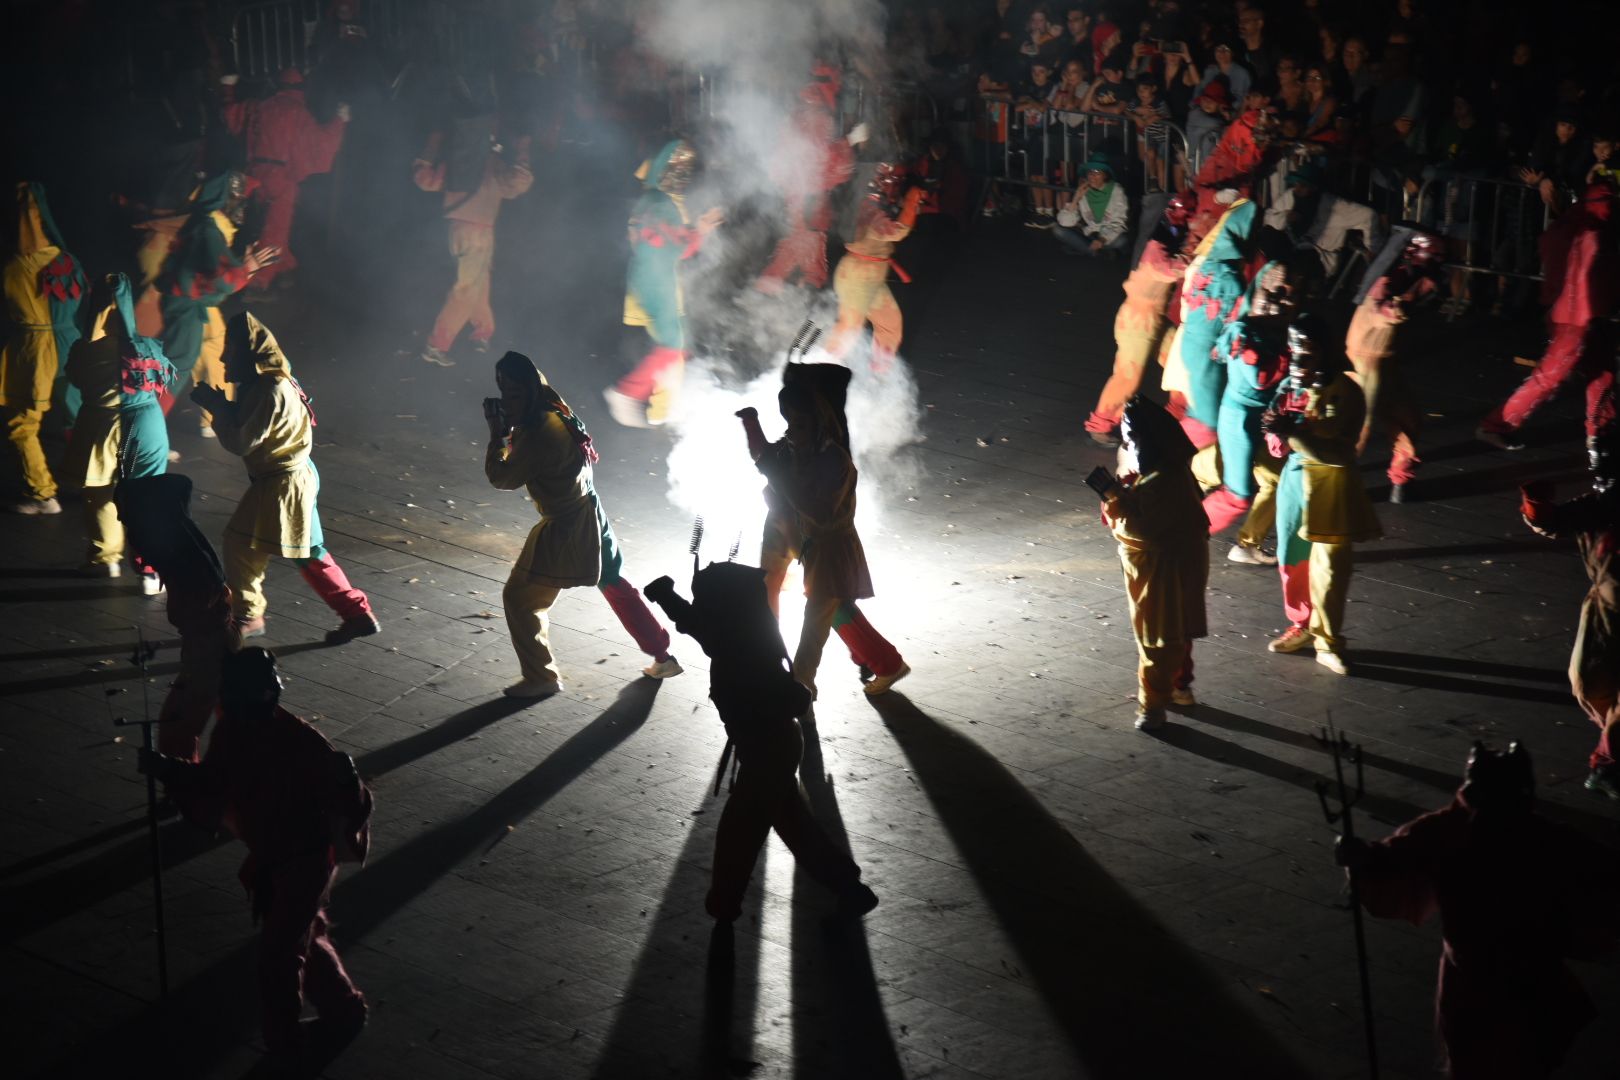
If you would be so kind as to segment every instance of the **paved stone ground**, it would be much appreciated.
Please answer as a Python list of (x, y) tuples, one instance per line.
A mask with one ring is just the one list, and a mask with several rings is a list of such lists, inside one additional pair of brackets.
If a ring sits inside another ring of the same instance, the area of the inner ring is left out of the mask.
[[(1380, 508), (1387, 539), (1361, 549), (1348, 620), (1360, 676), (1346, 680), (1262, 646), (1283, 625), (1274, 572), (1230, 565), (1212, 546), (1211, 639), (1198, 645), (1200, 707), (1154, 739), (1131, 730), (1134, 655), (1116, 557), (1080, 478), (1105, 459), (1079, 429), (1108, 365), (1120, 270), (1062, 259), (1046, 237), (1004, 224), (975, 229), (949, 270), (911, 289), (909, 352), (928, 412), (912, 490), (889, 492), (881, 531), (867, 537), (882, 595), (867, 608), (916, 671), (883, 702), (867, 702), (837, 648), (830, 650), (803, 773), (817, 812), (849, 845), (884, 902), (855, 933), (824, 930), (829, 901), (772, 839), (728, 965), (713, 959), (701, 904), (718, 805), (708, 792), (722, 738), (696, 647), (678, 647), (689, 674), (658, 686), (636, 676), (643, 660), (593, 590), (566, 593), (554, 615), (568, 692), (524, 709), (497, 695), (514, 674), (498, 591), (533, 513), (518, 497), (491, 491), (480, 476), (482, 365), (439, 371), (393, 352), (410, 346), (395, 327), (284, 304), (269, 317), (318, 400), (322, 507), (332, 550), (376, 603), (386, 633), (334, 650), (317, 644), (331, 618), (285, 564), (272, 569), (270, 638), (288, 674), (287, 702), (355, 756), (378, 795), (371, 863), (343, 873), (333, 901), (339, 946), (376, 1007), (368, 1031), (325, 1069), (329, 1077), (1159, 1077), (1190, 1068), (1221, 1077), (1365, 1076), (1350, 918), (1312, 786), (1331, 766), (1310, 739), (1328, 714), (1366, 748), (1370, 833), (1447, 801), (1472, 738), (1524, 737), (1535, 750), (1548, 812), (1614, 842), (1616, 811), (1578, 788), (1592, 732), (1570, 699), (1563, 674), (1584, 579), (1570, 547), (1534, 538), (1514, 513), (1514, 487), (1529, 476), (1578, 474), (1574, 407), (1551, 409), (1522, 455), (1488, 455), (1467, 436), (1475, 419), (1520, 373), (1510, 353), (1534, 349), (1535, 327), (1421, 324), (1412, 351), (1432, 419), (1419, 502)], [(258, 1060), (251, 925), (235, 874), (242, 850), (171, 820), (162, 825), (172, 996), (157, 1001), (143, 788), (109, 715), (139, 713), (144, 690), (127, 660), (135, 624), (162, 642), (149, 689), (158, 698), (177, 656), (161, 606), (126, 584), (75, 579), (82, 532), (74, 508), (58, 519), (11, 520), (0, 535), (0, 737), (6, 1012), (23, 1075), (83, 1076), (166, 1060), (170, 1076), (244, 1076)], [(606, 455), (598, 478), (639, 581), (685, 567), (686, 517), (664, 501), (666, 434), (616, 430), (592, 401), (610, 372), (555, 360), (548, 370), (591, 421)], [(1431, 1075), (1430, 997), (1439, 939), (1434, 929), (1370, 924), (1373, 990), (1386, 1077)], [(190, 435), (179, 437), (204, 528), (216, 536), (244, 484), (238, 463)], [(1592, 1025), (1563, 1077), (1615, 1076)], [(1612, 1025), (1620, 994), (1614, 966), (1580, 968)]]

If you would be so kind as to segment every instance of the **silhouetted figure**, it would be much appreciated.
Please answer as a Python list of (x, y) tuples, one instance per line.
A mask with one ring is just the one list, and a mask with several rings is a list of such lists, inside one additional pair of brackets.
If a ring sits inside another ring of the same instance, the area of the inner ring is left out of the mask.
[(351, 981), (329, 938), (325, 906), (340, 860), (363, 863), (369, 847), (372, 797), (348, 755), (334, 749), (319, 731), (279, 706), (282, 682), (272, 653), (251, 647), (229, 657), (222, 667), (220, 722), (201, 763), (189, 763), (142, 749), (139, 767), (164, 781), (187, 819), (209, 828), (226, 827), (250, 849), (238, 876), (251, 895), (255, 920), (260, 922), (259, 975), (264, 1038), (273, 1062), (294, 1065), (303, 1053), (299, 1019), (306, 994), (333, 1033), (352, 1033), (366, 1022), (368, 1003)]
[(1463, 784), (1449, 806), (1413, 819), (1382, 841), (1349, 840), (1338, 845), (1336, 861), (1356, 872), (1362, 904), (1370, 914), (1421, 924), (1438, 912), (1444, 937), (1437, 992), (1436, 1020), (1454, 1080), (1530, 1080), (1551, 1075), (1576, 1035), (1595, 1015), (1592, 1003), (1563, 960), (1590, 956), (1614, 947), (1616, 902), (1620, 894), (1620, 869), (1613, 854), (1571, 830), (1534, 814), (1534, 777), (1528, 752), (1516, 742), (1504, 754), (1474, 743)]
[(1553, 482), (1544, 480), (1523, 486), (1522, 514), (1527, 524), (1541, 535), (1553, 538), (1574, 536), (1592, 584), (1582, 604), (1579, 626), (1569, 668), (1570, 685), (1577, 702), (1599, 728), (1600, 738), (1591, 756), (1586, 788), (1620, 801), (1620, 660), (1620, 430), (1593, 444), (1590, 453), (1593, 476), (1592, 491), (1563, 503), (1554, 502)]
[(1137, 394), (1125, 404), (1121, 428), (1122, 444), (1135, 469), (1101, 488), (1103, 518), (1118, 542), (1139, 658), (1139, 712), (1134, 725), (1140, 730), (1152, 730), (1164, 725), (1167, 705), (1195, 705), (1191, 687), (1193, 676), (1192, 641), (1207, 634), (1205, 599), (1209, 571), (1208, 522), (1190, 464), (1196, 449), (1170, 412)]
[(157, 729), (157, 747), (165, 756), (191, 761), (197, 760), (202, 735), (218, 704), (221, 665), (236, 643), (231, 617), (230, 594), (219, 558), (188, 512), (193, 482), (184, 475), (167, 473), (123, 480), (117, 486), (113, 497), (129, 546), (144, 566), (157, 572), (167, 591), (166, 613), (170, 624), (180, 633), (180, 671), (164, 699)]
[(877, 896), (860, 881), (861, 870), (848, 855), (838, 850), (814, 819), (797, 773), (804, 745), (798, 718), (810, 708), (810, 694), (793, 676), (775, 615), (767, 604), (762, 570), (727, 562), (712, 565), (693, 575), (691, 604), (677, 594), (669, 576), (648, 584), (645, 595), (659, 605), (680, 631), (696, 639), (711, 660), (711, 696), (737, 756), (738, 770), (717, 828), (711, 885), (705, 906), (712, 918), (728, 924), (740, 915), (743, 895), (768, 832), (774, 829), (807, 873), (838, 894), (838, 916), (859, 917), (877, 905)]

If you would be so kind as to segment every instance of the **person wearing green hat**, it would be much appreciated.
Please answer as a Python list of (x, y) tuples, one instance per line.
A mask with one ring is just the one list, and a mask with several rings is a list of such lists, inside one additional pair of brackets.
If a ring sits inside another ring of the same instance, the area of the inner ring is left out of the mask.
[(1129, 245), (1128, 224), (1128, 202), (1122, 186), (1115, 180), (1112, 166), (1105, 155), (1096, 152), (1084, 162), (1082, 179), (1074, 194), (1063, 207), (1058, 228), (1052, 231), (1065, 250), (1073, 254), (1124, 258)]

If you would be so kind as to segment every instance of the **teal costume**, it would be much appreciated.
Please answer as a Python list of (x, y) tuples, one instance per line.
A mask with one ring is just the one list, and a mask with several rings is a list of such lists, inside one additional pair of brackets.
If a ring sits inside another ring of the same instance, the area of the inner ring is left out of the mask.
[(673, 139), (652, 159), (641, 179), (644, 191), (635, 204), (629, 222), (631, 250), (628, 271), (624, 323), (645, 327), (659, 347), (684, 351), (686, 346), (686, 321), (679, 277), (679, 263), (691, 254), (699, 241), (697, 231), (688, 224), (682, 198), (660, 189), (674, 154), (686, 144)]
[(1221, 394), (1217, 427), (1223, 484), (1233, 496), (1251, 501), (1257, 492), (1253, 469), (1255, 448), (1262, 437), (1259, 419), (1276, 396), (1277, 384), (1287, 372), (1287, 319), (1282, 315), (1251, 318), (1247, 315), (1272, 264), (1268, 262), (1255, 276), (1236, 310), (1236, 317), (1227, 324), (1216, 343), (1214, 352), (1216, 363), (1224, 368), (1225, 384)]
[(164, 390), (173, 384), (178, 374), (156, 339), (139, 335), (136, 329), (132, 291), (128, 278), (122, 273), (116, 275), (114, 298), (131, 350), (122, 359), (119, 411), (121, 438), (119, 453), (119, 472), (121, 480), (160, 475), (166, 471), (170, 446), (159, 397)]
[(1257, 206), (1248, 201), (1228, 212), (1221, 222), (1200, 265), (1188, 276), (1182, 297), (1185, 314), (1181, 332), (1181, 359), (1187, 378), (1188, 418), (1213, 432), (1217, 427), (1227, 365), (1212, 360), (1212, 350), (1245, 291), (1244, 267), (1249, 237), (1254, 228)]
[(210, 313), (246, 284), (250, 274), (231, 248), (230, 241), (215, 218), (215, 213), (224, 209), (230, 197), (230, 174), (225, 174), (204, 182), (193, 203), (191, 216), (179, 233), (175, 247), (158, 279), (163, 324), (162, 349), (177, 370), (176, 388), (185, 386), (201, 353)]
[(66, 378), (66, 359), (72, 346), (84, 331), (82, 305), (88, 286), (82, 267), (70, 253), (49, 209), (43, 184), (34, 182), (29, 184), (46, 238), (61, 253), (42, 272), (41, 285), (50, 309), (52, 330), (57, 350), (58, 369), (54, 387), (54, 407), (63, 410), (65, 427), (72, 428), (82, 403), (80, 392)]

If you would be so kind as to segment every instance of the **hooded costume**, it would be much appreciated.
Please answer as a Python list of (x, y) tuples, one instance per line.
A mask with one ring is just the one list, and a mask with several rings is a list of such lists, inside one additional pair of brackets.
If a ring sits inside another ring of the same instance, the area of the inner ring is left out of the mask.
[[(28, 500), (39, 505), (54, 498), (57, 489), (38, 438), (44, 414), (49, 408), (70, 347), (80, 334), (79, 307), (88, 288), (82, 269), (66, 250), (46, 204), (43, 186), (34, 182), (16, 185), (17, 203), (16, 245), (0, 279), (11, 335), (0, 349), (0, 405), (4, 410), (8, 437), (21, 460), (23, 486)], [(70, 427), (78, 407), (77, 392), (63, 395)]]
[(1552, 398), (1563, 383), (1577, 377), (1586, 383), (1585, 429), (1589, 439), (1597, 438), (1616, 422), (1615, 358), (1616, 344), (1615, 324), (1609, 317), (1620, 298), (1620, 252), (1614, 219), (1616, 188), (1607, 182), (1590, 184), (1581, 203), (1561, 215), (1542, 237), (1543, 301), (1549, 305), (1550, 338), (1547, 349), (1528, 378), (1507, 400), (1480, 423), (1484, 432), (1511, 437), (1535, 410)]
[(844, 405), (851, 372), (838, 364), (790, 364), (784, 369), (781, 410), (800, 414), (808, 426), (807, 445), (797, 446), (786, 437), (767, 444), (756, 415), (743, 414), (750, 453), (768, 483), (765, 493), (768, 511), (761, 551), (769, 600), (773, 611), (790, 561), (796, 557), (803, 563), (806, 601), (802, 630), (793, 662), (796, 677), (812, 690), (829, 630), (836, 630), (850, 650), (852, 662), (876, 676), (866, 692), (879, 694), (910, 671), (895, 647), (874, 628), (857, 607), (856, 601), (875, 595), (863, 547), (854, 523), (858, 474), (850, 455), (848, 425)]
[(876, 189), (863, 200), (857, 212), (854, 233), (834, 274), (834, 289), (838, 302), (838, 315), (827, 348), (833, 356), (844, 356), (867, 324), (873, 328), (872, 365), (875, 370), (885, 370), (899, 350), (903, 336), (903, 323), (900, 309), (886, 281), (892, 266), (904, 283), (911, 278), (892, 260), (896, 245), (910, 233), (926, 189), (915, 185), (901, 195), (902, 171), (893, 165), (880, 164), (873, 183)]
[(175, 373), (157, 341), (137, 333), (130, 281), (122, 274), (110, 275), (110, 293), (96, 296), (107, 305), (93, 314), (88, 334), (75, 343), (67, 357), (67, 376), (83, 397), (80, 421), (68, 449), (67, 469), (82, 489), (91, 546), (88, 561), (93, 564), (117, 566), (124, 554), (125, 536), (114, 501), (114, 486), (123, 480), (159, 475), (168, 469), (169, 440), (159, 398), (173, 382)]
[(412, 167), (414, 183), (425, 192), (442, 192), (442, 213), (449, 223), (449, 248), (456, 265), (456, 278), (431, 329), (424, 357), (444, 364), (443, 354), (451, 347), (462, 328), (470, 324), (472, 342), (479, 351), (486, 349), (496, 327), (490, 300), (491, 275), (495, 246), (495, 229), (502, 203), (525, 194), (534, 182), (528, 159), (528, 139), (518, 139), (510, 163), (495, 138), (495, 116), (490, 112), (459, 119), (451, 132), (434, 132)]
[(816, 78), (800, 90), (800, 106), (793, 112), (788, 140), (770, 170), (784, 196), (784, 218), (788, 232), (779, 241), (768, 264), (755, 285), (761, 291), (776, 292), (797, 272), (806, 287), (819, 290), (827, 284), (826, 233), (833, 219), (828, 195), (852, 177), (855, 163), (854, 151), (848, 140), (838, 134), (834, 110), (841, 83), (841, 70), (818, 63), (812, 71)]
[(225, 528), (224, 557), (237, 625), (260, 629), (267, 604), (262, 588), (270, 558), (277, 555), (296, 561), (304, 580), (347, 626), (365, 624), (377, 632), (368, 597), (350, 583), (340, 566), (327, 553), (317, 505), (320, 478), (310, 457), (315, 419), (306, 394), (292, 375), (290, 364), (271, 332), (253, 315), (243, 311), (232, 318), (227, 331), (228, 371), (246, 377), (236, 385), (237, 396), (230, 409), (213, 421), (221, 447), (243, 458), (251, 484)]
[(1189, 209), (1180, 196), (1175, 196), (1123, 285), (1125, 298), (1117, 312), (1114, 327), (1116, 350), (1113, 371), (1084, 427), (1103, 442), (1112, 443), (1111, 433), (1118, 426), (1125, 404), (1139, 389), (1147, 363), (1161, 353), (1169, 323), (1169, 312), (1186, 271), (1185, 245)]
[(705, 232), (693, 224), (684, 200), (697, 160), (695, 148), (683, 140), (671, 140), (635, 173), (644, 190), (633, 207), (629, 222), (630, 254), (623, 319), (625, 325), (645, 328), (652, 341), (652, 350), (608, 393), (610, 406), (617, 400), (645, 410), (645, 422), (656, 425), (666, 422), (682, 381), (688, 336), (680, 264), (694, 257), (701, 248)]
[(1599, 729), (1599, 740), (1588, 762), (1594, 773), (1587, 786), (1620, 799), (1620, 484), (1615, 483), (1620, 463), (1615, 461), (1616, 440), (1612, 435), (1607, 446), (1596, 449), (1604, 472), (1594, 490), (1561, 504), (1554, 501), (1551, 481), (1524, 486), (1521, 512), (1527, 524), (1538, 534), (1552, 538), (1573, 536), (1592, 584), (1583, 602), (1568, 674), (1577, 703)]
[(167, 591), (166, 616), (180, 636), (180, 671), (163, 702), (157, 734), (158, 749), (167, 756), (196, 761), (201, 737), (218, 704), (221, 663), (234, 644), (231, 623), (230, 594), (220, 560), (209, 541), (189, 516), (192, 482), (184, 475), (166, 473), (122, 480), (115, 493), (118, 518), (123, 522), (129, 544), (144, 564), (160, 575)]
[[(225, 342), (225, 324), (219, 308), (231, 296), (245, 287), (252, 274), (234, 250), (238, 227), (228, 210), (238, 204), (253, 184), (238, 175), (226, 173), (202, 183), (194, 197), (189, 218), (180, 231), (157, 282), (162, 320), (161, 344), (177, 373), (172, 395), (164, 398), (167, 409), (191, 380), (200, 385), (227, 385), (221, 359)], [(209, 427), (210, 419), (205, 409), (203, 427)]]
[(1439, 270), (1438, 241), (1422, 233), (1414, 237), (1402, 233), (1394, 240), (1404, 245), (1401, 260), (1394, 268), (1374, 281), (1356, 307), (1347, 332), (1346, 353), (1366, 400), (1367, 421), (1358, 439), (1358, 453), (1366, 448), (1375, 421), (1386, 425), (1392, 440), (1392, 455), (1387, 474), (1392, 487), (1399, 490), (1414, 477), (1419, 461), (1416, 446), (1423, 414), (1393, 359), (1398, 328), (1406, 321), (1408, 308), (1436, 291), (1435, 278)]
[(527, 356), (509, 351), (496, 363), (498, 377), (521, 388), (528, 405), (523, 415), (512, 418), (511, 436), (491, 440), (485, 454), (485, 474), (490, 483), (499, 490), (525, 489), (541, 518), (530, 531), (503, 591), (506, 619), (525, 685), (537, 689), (558, 686), (559, 671), (549, 647), (549, 610), (563, 588), (597, 586), (640, 649), (654, 659), (656, 667), (673, 666), (672, 675), (681, 670), (669, 655), (669, 634), (655, 619), (636, 588), (622, 577), (623, 556), (594, 484), (593, 467), (599, 457), (582, 422)]
[(295, 1062), (302, 1049), (300, 1018), (306, 997), (324, 1022), (353, 1032), (363, 1025), (369, 1006), (350, 978), (330, 939), (326, 904), (340, 861), (364, 863), (369, 846), (373, 797), (348, 755), (335, 749), (316, 728), (279, 706), (273, 657), (259, 648), (228, 657), (223, 677), (224, 707), (205, 756), (199, 763), (160, 758), (153, 769), (189, 820), (211, 829), (226, 828), (249, 849), (237, 876), (251, 896), (254, 919), (259, 922), (258, 969), (263, 1038), (272, 1056)]
[[(1289, 630), (1273, 643), (1273, 651), (1295, 652), (1314, 642), (1317, 653), (1337, 657), (1343, 649), (1343, 618), (1353, 566), (1353, 544), (1378, 538), (1382, 531), (1357, 469), (1355, 443), (1365, 420), (1364, 397), (1354, 381), (1326, 355), (1319, 359), (1315, 382), (1304, 384), (1292, 374), (1280, 386), (1261, 423), (1271, 453), (1285, 458), (1277, 489), (1278, 566)], [(1316, 349), (1326, 348), (1325, 336), (1315, 319), (1302, 315), (1290, 329), (1290, 336), (1304, 332)]]
[(254, 288), (266, 288), (277, 275), (295, 270), (298, 262), (289, 245), (299, 186), (307, 177), (330, 171), (343, 140), (348, 121), (340, 115), (323, 124), (316, 121), (306, 102), (302, 74), (293, 68), (278, 74), (279, 89), (268, 98), (244, 102), (229, 101), (222, 110), (229, 131), (243, 140), (248, 173), (257, 183), (256, 196), (265, 206), (260, 242), (281, 249), (281, 257), (255, 277)]
[(691, 604), (678, 595), (667, 576), (649, 584), (647, 592), (681, 632), (695, 639), (710, 659), (710, 694), (737, 756), (738, 770), (717, 826), (711, 885), (704, 905), (711, 917), (728, 924), (738, 918), (748, 881), (769, 832), (774, 830), (806, 872), (863, 911), (877, 901), (860, 882), (861, 869), (831, 842), (814, 818), (797, 776), (804, 741), (797, 718), (809, 708), (811, 697), (790, 666), (775, 615), (768, 604), (764, 571), (738, 563), (712, 564), (693, 575)]
[(1135, 447), (1137, 473), (1125, 475), (1103, 495), (1102, 519), (1117, 540), (1139, 659), (1139, 704), (1150, 725), (1161, 718), (1175, 691), (1189, 692), (1193, 677), (1192, 642), (1207, 635), (1205, 599), (1209, 571), (1207, 519), (1201, 506), (1199, 488), (1190, 468), (1194, 447), (1170, 413), (1149, 400), (1136, 395), (1126, 404), (1123, 419), (1129, 444)]
[(1214, 444), (1220, 404), (1227, 367), (1214, 359), (1215, 345), (1246, 289), (1245, 265), (1249, 256), (1249, 242), (1256, 223), (1257, 206), (1241, 199), (1229, 207), (1208, 235), (1200, 242), (1186, 270), (1181, 295), (1181, 322), (1162, 384), (1166, 390), (1183, 392), (1188, 404), (1184, 424), (1196, 448)]
[(1592, 1002), (1565, 963), (1566, 958), (1594, 959), (1615, 945), (1613, 911), (1620, 894), (1620, 879), (1613, 854), (1585, 836), (1538, 816), (1533, 809), (1533, 778), (1527, 753), (1516, 743), (1506, 754), (1492, 753), (1476, 742), (1466, 781), (1448, 806), (1405, 823), (1385, 840), (1342, 843), (1340, 858), (1356, 876), (1361, 904), (1372, 916), (1402, 919), (1419, 926), (1438, 914), (1443, 936), (1434, 1014), (1452, 1080), (1535, 1080), (1552, 1076), (1579, 1031), (1596, 1016)]

